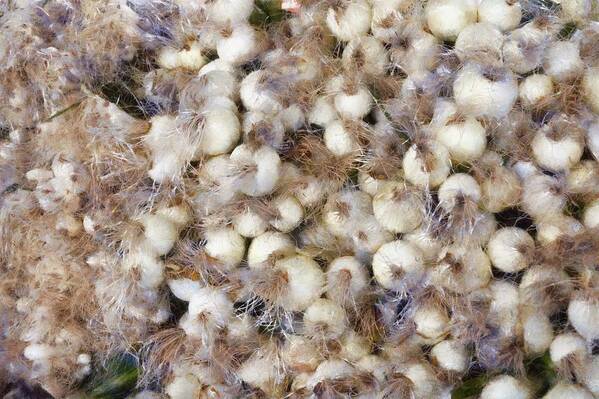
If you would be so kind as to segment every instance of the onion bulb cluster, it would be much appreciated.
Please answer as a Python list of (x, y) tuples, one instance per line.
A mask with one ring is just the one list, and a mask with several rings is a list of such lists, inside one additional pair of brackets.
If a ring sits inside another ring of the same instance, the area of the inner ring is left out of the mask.
[(595, 0), (216, 0), (48, 1), (24, 0), (0, 4), (0, 105), (0, 390), (35, 384), (57, 398), (78, 398), (114, 353), (134, 356), (136, 381), (119, 397), (188, 399), (205, 398), (374, 398), (425, 399), (474, 396), (484, 399), (590, 399), (599, 397), (599, 118), (599, 6)]

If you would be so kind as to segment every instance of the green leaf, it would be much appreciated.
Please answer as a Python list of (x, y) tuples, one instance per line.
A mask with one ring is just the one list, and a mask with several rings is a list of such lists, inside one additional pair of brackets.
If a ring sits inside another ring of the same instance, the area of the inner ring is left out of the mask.
[(91, 399), (115, 399), (124, 398), (133, 391), (136, 385), (139, 374), (139, 367), (137, 359), (132, 354), (123, 354), (110, 359), (106, 362), (105, 366), (96, 371), (85, 388), (86, 393), (85, 397)]
[(267, 27), (269, 24), (281, 21), (285, 15), (285, 11), (281, 7), (281, 0), (257, 0), (255, 3), (254, 10), (250, 16), (249, 20), (252, 25), (263, 28)]
[(359, 182), (359, 172), (357, 169), (353, 168), (349, 171), (348, 179), (354, 186), (358, 186)]
[(129, 82), (109, 82), (101, 86), (100, 89), (102, 96), (112, 103), (116, 105), (125, 112), (137, 118), (144, 118), (145, 115), (140, 102), (133, 92), (127, 84)]
[(460, 162), (462, 163), (459, 163), (452, 165), (454, 173), (464, 173), (468, 174), (471, 170), (472, 169), (472, 165), (470, 163), (464, 162)]
[(569, 40), (576, 31), (577, 28), (575, 23), (571, 22), (570, 22), (566, 24), (562, 27), (562, 28), (558, 34), (558, 38), (561, 40)]
[(487, 375), (481, 375), (465, 380), (462, 385), (453, 390), (451, 398), (454, 399), (467, 399), (473, 397), (478, 396), (488, 381), (490, 377)]
[(564, 211), (565, 214), (573, 217), (577, 219), (582, 220), (582, 216), (584, 211), (584, 206), (581, 204), (575, 201), (571, 200), (569, 200)]
[(541, 397), (557, 382), (558, 378), (555, 366), (551, 360), (549, 352), (547, 352), (541, 356), (529, 360), (526, 364), (526, 369), (528, 378), (532, 382), (536, 389), (536, 396)]
[(80, 105), (83, 101), (84, 100), (80, 100), (76, 102), (61, 110), (56, 112), (46, 119), (46, 121), (49, 121), (63, 114)]

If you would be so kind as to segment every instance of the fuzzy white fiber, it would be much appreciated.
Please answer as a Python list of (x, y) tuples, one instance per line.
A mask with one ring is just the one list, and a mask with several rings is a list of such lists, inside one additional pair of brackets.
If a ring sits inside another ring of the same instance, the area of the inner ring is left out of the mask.
[(599, 398), (599, 2), (591, 0), (0, 0), (0, 397), (199, 399), (269, 398), (310, 399), (463, 399)]

